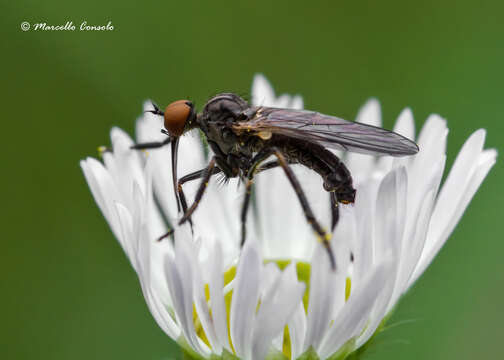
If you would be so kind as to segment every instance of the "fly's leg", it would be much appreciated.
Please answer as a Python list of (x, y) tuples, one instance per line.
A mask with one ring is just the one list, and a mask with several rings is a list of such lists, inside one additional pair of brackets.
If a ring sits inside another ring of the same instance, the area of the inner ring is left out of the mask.
[(289, 166), (285, 158), (281, 152), (277, 149), (273, 147), (273, 153), (277, 158), (280, 165), (283, 169), (286, 175), (295, 191), (297, 195), (304, 212), (306, 218), (308, 222), (312, 227), (314, 231), (318, 234), (329, 256), (331, 267), (334, 271), (336, 268), (335, 258), (330, 245), (330, 238), (328, 234), (323, 229), (318, 222), (315, 217), (310, 207), (305, 194), (304, 193), (297, 178), (292, 170)]
[(337, 198), (336, 194), (333, 190), (329, 193), (330, 195), (330, 204), (332, 220), (331, 227), (331, 231), (335, 231), (334, 230), (339, 220), (339, 210)]
[(241, 214), (241, 241), (240, 245), (243, 247), (246, 237), (246, 221), (248, 210), (251, 194), (253, 182), (253, 178), (254, 177), (250, 176), (246, 184), (246, 189), (245, 198), (243, 202)]
[[(130, 149), (141, 150), (159, 148), (170, 143), (172, 139), (173, 138), (169, 137), (167, 139), (163, 141), (149, 142), (136, 144), (131, 146)], [(148, 112), (152, 113), (156, 115), (164, 116), (164, 112), (162, 112), (153, 102), (152, 104), (155, 110), (149, 110), (145, 111)], [(110, 152), (113, 150), (112, 149), (108, 147), (103, 146), (99, 148), (99, 152), (102, 153), (106, 152)], [(162, 130), (161, 132), (165, 133), (166, 132)]]
[(174, 234), (174, 229), (170, 229), (168, 232), (158, 238), (157, 241), (159, 242), (168, 237)]
[(270, 161), (264, 164), (260, 165), (256, 172), (256, 174), (260, 172), (274, 168), (280, 166), (279, 162), (277, 161)]
[(242, 205), (241, 218), (241, 246), (243, 246), (245, 242), (246, 236), (246, 222), (252, 189), (253, 183), (253, 179), (254, 175), (262, 171), (276, 167), (280, 165), (277, 161), (271, 161), (263, 165), (260, 165), (262, 161), (266, 160), (274, 152), (270, 149), (259, 152), (251, 161), (252, 165), (250, 167), (248, 171), (248, 180), (246, 184), (246, 191), (244, 200)]
[(149, 142), (136, 144), (131, 146), (130, 149), (140, 150), (151, 149), (159, 148), (170, 143), (172, 139), (170, 138), (172, 137), (169, 137), (163, 141), (153, 142)]
[[(151, 142), (136, 144), (132, 146), (131, 145), (131, 149), (135, 149), (140, 150), (148, 149), (159, 148), (170, 143), (172, 139), (173, 138), (169, 137), (165, 140), (160, 142)], [(144, 112), (149, 112), (155, 115), (164, 116), (164, 112), (160, 110), (156, 104), (152, 103), (154, 110), (148, 110)], [(160, 132), (162, 132), (168, 135), (164, 129)]]
[[(201, 178), (205, 176), (205, 171), (207, 170), (206, 168), (186, 175), (179, 179), (177, 189), (178, 187), (178, 192), (181, 203), (184, 213), (187, 211), (187, 204), (184, 192), (183, 191), (182, 185), (187, 182)], [(174, 234), (174, 230), (172, 229), (165, 234), (159, 237), (156, 241), (160, 241)], [(218, 168), (213, 167), (211, 176), (221, 172), (222, 171)], [(190, 218), (188, 220), (190, 224), (192, 230), (193, 226), (192, 221)]]
[(216, 159), (217, 158), (213, 157), (207, 167), (204, 171), (204, 173), (202, 177), (203, 179), (201, 184), (197, 191), (194, 202), (185, 212), (183, 216), (179, 221), (179, 225), (181, 225), (187, 221), (196, 209), (207, 187), (209, 179), (212, 175), (214, 167), (215, 167)]
[[(154, 142), (150, 142), (135, 144), (130, 147), (130, 149), (137, 150), (142, 150), (159, 148), (170, 143), (172, 139), (169, 136), (166, 140), (162, 141)], [(108, 152), (113, 152), (113, 148), (106, 146), (100, 146), (99, 148), (98, 146), (98, 151), (101, 155)]]
[[(202, 178), (206, 175), (207, 168), (200, 170), (184, 176), (178, 180), (177, 188), (179, 197), (182, 207), (184, 215), (188, 210), (186, 198), (182, 187), (184, 183)], [(221, 168), (214, 167), (209, 175), (212, 176), (221, 172)], [(190, 223), (192, 229), (192, 222), (190, 218), (188, 220)]]
[[(140, 150), (151, 149), (159, 148), (171, 143), (172, 168), (173, 186), (174, 193), (176, 200), (177, 208), (180, 213), (180, 208), (179, 199), (177, 193), (176, 184), (177, 178), (176, 180), (177, 157), (176, 158), (178, 143), (178, 139), (170, 136), (163, 141), (157, 142), (151, 142), (136, 144), (131, 146), (130, 149)], [(162, 132), (167, 134), (166, 130), (163, 129)], [(160, 111), (159, 110), (154, 104), (156, 111)], [(154, 111), (148, 111), (154, 113)]]

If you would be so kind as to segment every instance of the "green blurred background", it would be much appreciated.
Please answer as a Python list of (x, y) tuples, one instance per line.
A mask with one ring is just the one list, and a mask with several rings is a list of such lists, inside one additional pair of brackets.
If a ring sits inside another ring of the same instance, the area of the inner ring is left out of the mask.
[[(411, 3), (402, 1), (318, 2), (295, 1), (213, 2), (176, 1), (131, 3), (126, 2), (10, 1), (1, 2), (2, 44), (1, 66), (2, 72), (2, 233), (0, 299), (1, 316), (0, 359), (164, 359), (180, 357), (177, 347), (162, 333), (149, 314), (134, 273), (92, 199), (78, 164), (80, 158), (96, 155), (96, 146), (109, 143), (109, 129), (116, 124), (132, 133), (144, 99), (151, 98), (164, 105), (176, 99), (190, 97), (200, 107), (210, 95), (222, 90), (249, 93), (254, 72), (263, 72), (279, 92), (301, 93), (307, 107), (353, 120), (360, 106), (372, 95), (380, 99), (386, 127), (390, 128), (403, 107), (412, 106), (418, 130), (429, 113), (436, 112), (449, 119), (448, 162), (449, 166), (466, 138), (479, 127), (488, 129), (487, 146), (500, 148), (504, 137), (503, 83), (504, 37), (502, 18), (504, 3), (496, 1), (426, 1)], [(504, 212), (502, 186), (504, 172), (500, 158), (437, 259), (400, 304), (391, 322), (416, 320), (381, 334), (367, 359), (451, 359), (499, 358), (502, 348), (504, 289), (502, 216)], [(84, 20), (91, 24), (114, 24), (111, 32), (20, 31), (20, 22), (62, 24), (71, 20), (77, 27)]]

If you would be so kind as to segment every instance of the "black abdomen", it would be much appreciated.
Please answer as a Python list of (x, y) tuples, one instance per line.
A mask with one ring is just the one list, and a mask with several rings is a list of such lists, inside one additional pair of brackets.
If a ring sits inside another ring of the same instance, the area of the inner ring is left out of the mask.
[(324, 182), (324, 189), (331, 192), (342, 193), (355, 192), (351, 175), (349, 171), (336, 155), (331, 152), (320, 145), (315, 144), (281, 136), (275, 136), (271, 140), (270, 144), (279, 148), (290, 163), (298, 163), (307, 167), (318, 173), (322, 178)]

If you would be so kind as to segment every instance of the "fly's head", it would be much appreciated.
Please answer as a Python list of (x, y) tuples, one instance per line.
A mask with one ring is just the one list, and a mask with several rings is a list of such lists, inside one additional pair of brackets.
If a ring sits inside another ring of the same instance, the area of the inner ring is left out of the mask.
[(170, 104), (166, 107), (164, 112), (160, 110), (157, 106), (153, 104), (155, 110), (149, 110), (149, 112), (158, 115), (163, 116), (164, 120), (164, 129), (160, 130), (162, 132), (170, 137), (171, 149), (172, 171), (173, 182), (175, 197), (177, 200), (177, 206), (180, 212), (180, 207), (177, 189), (177, 185), (178, 181), (177, 172), (178, 146), (180, 137), (184, 132), (188, 131), (197, 126), (196, 121), (197, 117), (195, 112), (193, 103), (188, 100), (179, 100)]
[(193, 103), (188, 100), (178, 100), (168, 105), (165, 110), (164, 115), (164, 126), (168, 135), (174, 138), (182, 135), (186, 131), (192, 128), (192, 124), (194, 123), (196, 116)]

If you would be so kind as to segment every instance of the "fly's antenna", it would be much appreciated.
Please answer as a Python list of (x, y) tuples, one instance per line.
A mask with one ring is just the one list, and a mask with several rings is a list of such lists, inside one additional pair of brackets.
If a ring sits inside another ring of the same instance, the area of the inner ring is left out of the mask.
[(151, 103), (154, 109), (155, 110), (147, 110), (144, 112), (149, 112), (156, 115), (164, 116), (164, 112), (159, 109), (157, 105), (153, 102)]

